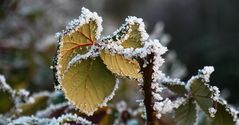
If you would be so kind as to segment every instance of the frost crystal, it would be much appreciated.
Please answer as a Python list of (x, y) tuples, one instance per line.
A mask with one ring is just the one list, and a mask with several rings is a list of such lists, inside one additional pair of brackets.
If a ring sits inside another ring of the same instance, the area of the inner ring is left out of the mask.
[(218, 88), (219, 87), (213, 86), (212, 86), (208, 89), (213, 92), (213, 94), (211, 98), (215, 101), (218, 101), (220, 96), (220, 92)]
[(98, 48), (96, 46), (92, 46), (90, 50), (88, 51), (90, 52), (86, 52), (88, 53), (81, 55), (83, 54), (77, 54), (75, 57), (74, 56), (68, 64), (68, 68), (75, 63), (79, 61), (84, 60), (91, 57), (92, 58), (97, 57), (99, 54)]
[(158, 82), (160, 82), (172, 85), (180, 85), (185, 86), (185, 83), (183, 82), (179, 79), (172, 79), (168, 77), (163, 77), (165, 78), (161, 79), (162, 80)]
[[(192, 77), (188, 82), (186, 86), (186, 89), (190, 90), (190, 87), (194, 80), (201, 78), (204, 82), (205, 82), (207, 83), (203, 83), (209, 88), (211, 87), (207, 84), (210, 80), (209, 79), (211, 74), (214, 70), (214, 67), (212, 66), (205, 66), (203, 69), (199, 70), (198, 71), (198, 75)], [(218, 91), (217, 93), (219, 93)]]
[(0, 89), (6, 92), (12, 93), (13, 90), (12, 89), (6, 82), (6, 80), (4, 76), (2, 75), (0, 75)]
[(226, 111), (228, 111), (231, 115), (233, 118), (233, 120), (236, 124), (237, 125), (239, 118), (238, 120), (239, 111), (238, 111), (234, 108), (232, 106), (228, 105), (227, 101), (221, 98), (220, 98), (218, 102), (219, 103), (223, 105), (225, 105)]
[(201, 73), (202, 78), (204, 78), (205, 82), (209, 82), (209, 80), (211, 73), (214, 71), (214, 67), (212, 66), (206, 66), (201, 70), (199, 70), (200, 75)]
[(149, 36), (145, 30), (145, 24), (143, 23), (143, 19), (142, 18), (138, 18), (133, 16), (129, 16), (128, 19), (127, 17), (125, 21), (131, 25), (134, 25), (135, 23), (139, 25), (138, 30), (139, 31), (141, 32), (141, 39), (139, 39), (143, 42), (148, 39)]
[(213, 118), (213, 116), (214, 118), (217, 111), (215, 108), (212, 107), (208, 109), (210, 116), (211, 117)]
[(167, 98), (163, 101), (159, 102), (155, 102), (154, 106), (153, 107), (154, 109), (157, 113), (157, 118), (160, 119), (161, 115), (172, 111), (174, 108), (177, 108), (181, 105), (185, 103), (186, 99), (181, 97), (181, 98), (176, 99), (175, 101), (171, 101), (171, 100)]
[(60, 117), (56, 119), (58, 120), (56, 120), (59, 125), (61, 125), (61, 124), (66, 122), (69, 121), (70, 122), (75, 121), (76, 123), (76, 124), (91, 125), (92, 125), (92, 123), (84, 118), (80, 117), (76, 115), (70, 114), (67, 114), (63, 115)]
[(95, 21), (97, 26), (96, 33), (96, 39), (99, 39), (102, 31), (103, 30), (102, 23), (103, 20), (102, 19), (96, 12), (92, 12), (87, 9), (83, 7), (82, 9), (82, 13), (80, 17), (76, 19), (74, 19), (71, 21), (70, 21), (66, 27), (67, 30), (63, 32), (65, 33), (68, 33), (69, 31), (70, 34), (83, 25), (89, 23), (89, 21)]
[(138, 31), (140, 32), (141, 36), (140, 42), (141, 41), (143, 43), (147, 40), (149, 36), (145, 30), (145, 23), (144, 25), (143, 20), (142, 18), (138, 18), (133, 16), (130, 16), (125, 19), (125, 22), (127, 23), (124, 24), (111, 35), (102, 38), (101, 41), (106, 44), (113, 43), (111, 42), (118, 44), (116, 45), (120, 45), (123, 41), (127, 40), (129, 36), (128, 34), (132, 31), (131, 26), (134, 25), (138, 25)]

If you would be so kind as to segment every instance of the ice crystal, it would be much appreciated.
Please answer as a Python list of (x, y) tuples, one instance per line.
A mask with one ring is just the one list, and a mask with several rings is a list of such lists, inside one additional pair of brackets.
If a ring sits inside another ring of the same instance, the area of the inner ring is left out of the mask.
[(74, 56), (68, 64), (68, 68), (75, 63), (79, 61), (84, 60), (91, 57), (92, 58), (97, 57), (99, 54), (98, 48), (96, 46), (92, 46), (90, 50), (86, 53), (82, 55), (83, 54), (77, 54), (75, 57)]
[(160, 102), (155, 102), (154, 106), (153, 107), (154, 109), (157, 113), (157, 118), (160, 119), (163, 113), (164, 114), (170, 112), (175, 108), (177, 108), (181, 105), (185, 103), (186, 99), (182, 97), (181, 98), (177, 98), (175, 101), (171, 101), (171, 100), (167, 98)]
[(213, 118), (213, 116), (214, 118), (217, 111), (215, 108), (212, 107), (208, 109), (210, 116), (211, 117)]

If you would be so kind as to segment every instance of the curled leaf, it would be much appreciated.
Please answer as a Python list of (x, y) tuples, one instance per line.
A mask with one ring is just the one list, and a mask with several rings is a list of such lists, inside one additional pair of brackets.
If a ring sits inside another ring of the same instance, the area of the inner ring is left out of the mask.
[(124, 56), (118, 54), (112, 55), (109, 53), (102, 51), (101, 50), (100, 56), (103, 61), (104, 59), (104, 63), (108, 66), (106, 67), (112, 72), (118, 74), (116, 75), (125, 76), (129, 76), (129, 77), (137, 79), (142, 77), (142, 74), (139, 73), (140, 69), (140, 67), (137, 61), (133, 59), (127, 59), (123, 57)]
[(84, 8), (82, 10), (82, 15), (78, 18), (80, 19), (76, 19), (69, 23), (68, 27), (67, 25), (67, 30), (62, 33), (59, 37), (59, 44), (56, 56), (54, 62), (54, 69), (53, 69), (56, 73), (55, 75), (57, 83), (58, 81), (60, 84), (64, 75), (64, 72), (66, 69), (70, 60), (78, 54), (84, 54), (88, 52), (90, 47), (96, 43), (96, 40), (100, 33), (102, 29), (101, 25), (102, 19), (95, 13), (93, 13), (88, 10)]
[[(132, 17), (128, 17), (125, 24), (121, 27), (112, 35), (103, 39), (102, 41), (107, 43), (114, 42), (115, 42), (124, 48), (133, 48), (131, 49), (139, 48), (143, 46), (145, 40), (147, 40), (148, 36), (145, 30), (144, 24), (141, 18)], [(142, 78), (142, 76), (139, 72), (140, 68), (139, 64), (136, 60), (132, 59), (125, 58), (124, 55), (107, 53), (108, 52), (101, 51), (100, 55), (105, 64), (106, 64), (108, 69), (114, 73), (121, 76), (125, 76), (136, 79), (141, 78)]]

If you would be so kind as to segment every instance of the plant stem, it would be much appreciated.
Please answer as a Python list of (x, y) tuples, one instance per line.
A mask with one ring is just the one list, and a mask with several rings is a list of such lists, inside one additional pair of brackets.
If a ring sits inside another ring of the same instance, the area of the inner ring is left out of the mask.
[(141, 64), (141, 68), (143, 76), (144, 83), (143, 84), (144, 98), (145, 96), (144, 100), (144, 104), (146, 109), (146, 124), (149, 125), (153, 125), (157, 124), (154, 122), (156, 122), (156, 118), (153, 107), (152, 88), (151, 89), (152, 79), (152, 75), (154, 71), (153, 70), (153, 60), (154, 54), (151, 54), (146, 57), (147, 62), (149, 62), (146, 67), (143, 67), (143, 63), (145, 62), (141, 61), (142, 62)]

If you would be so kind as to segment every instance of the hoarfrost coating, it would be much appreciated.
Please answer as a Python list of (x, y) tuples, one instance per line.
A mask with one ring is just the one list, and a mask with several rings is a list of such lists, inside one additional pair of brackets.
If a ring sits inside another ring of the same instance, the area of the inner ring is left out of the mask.
[(59, 63), (59, 59), (63, 58), (62, 57), (61, 53), (59, 53), (59, 50), (61, 50), (63, 47), (63, 42), (62, 40), (64, 35), (69, 35), (74, 32), (80, 27), (85, 24), (89, 23), (89, 21), (95, 21), (97, 26), (95, 33), (96, 36), (95, 36), (97, 40), (99, 39), (102, 31), (103, 30), (102, 25), (102, 21), (103, 21), (101, 17), (95, 12), (91, 12), (87, 9), (83, 7), (82, 9), (82, 13), (79, 17), (79, 18), (73, 20), (66, 26), (66, 30), (63, 30), (62, 33), (59, 33), (59, 32), (56, 34), (59, 38), (59, 47), (57, 58), (56, 56), (57, 62), (56, 66), (57, 72), (57, 78), (59, 83), (61, 83), (61, 80), (63, 76), (60, 71), (61, 71), (62, 67)]

